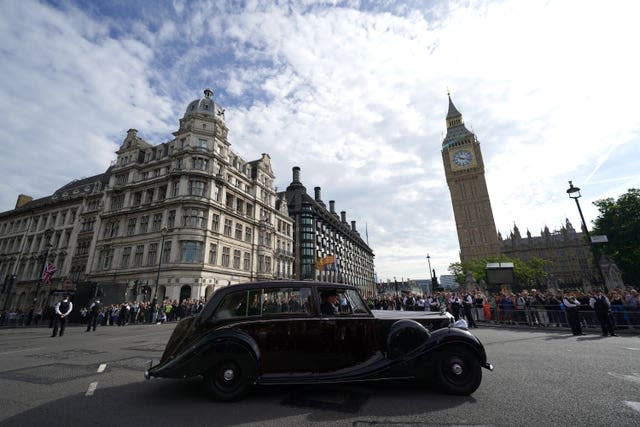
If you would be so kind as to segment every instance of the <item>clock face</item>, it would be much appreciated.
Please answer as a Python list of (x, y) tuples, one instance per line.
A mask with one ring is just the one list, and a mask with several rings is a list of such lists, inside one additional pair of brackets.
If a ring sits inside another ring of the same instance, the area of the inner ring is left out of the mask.
[(470, 151), (466, 150), (458, 150), (453, 156), (453, 162), (456, 166), (461, 167), (467, 166), (471, 163), (473, 159), (473, 155)]

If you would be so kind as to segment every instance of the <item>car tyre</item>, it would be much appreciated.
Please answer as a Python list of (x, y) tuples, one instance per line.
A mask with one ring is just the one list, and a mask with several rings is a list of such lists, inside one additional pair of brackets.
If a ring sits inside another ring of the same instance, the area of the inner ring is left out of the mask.
[(470, 350), (462, 346), (446, 346), (436, 357), (434, 371), (435, 380), (443, 392), (455, 395), (471, 395), (479, 386), (482, 379), (482, 369), (476, 355)]
[(225, 359), (213, 366), (204, 376), (204, 385), (207, 392), (216, 399), (222, 401), (231, 401), (239, 399), (247, 393), (253, 382), (253, 377), (251, 368), (245, 363), (230, 359)]

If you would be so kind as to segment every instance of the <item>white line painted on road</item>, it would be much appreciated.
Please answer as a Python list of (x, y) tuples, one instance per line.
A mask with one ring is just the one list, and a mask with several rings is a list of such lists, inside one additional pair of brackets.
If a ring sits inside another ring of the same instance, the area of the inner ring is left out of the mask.
[(92, 382), (94, 383), (90, 383), (89, 387), (85, 395), (86, 396), (92, 396), (97, 388), (98, 382)]
[(40, 348), (31, 348), (27, 349), (19, 350), (4, 352), (0, 353), (0, 355), (3, 355), (15, 353), (27, 351), (33, 351), (42, 349), (42, 347)]
[(619, 379), (621, 379), (629, 381), (636, 382), (640, 383), (640, 373), (633, 373), (630, 375), (614, 373), (615, 372), (608, 372), (608, 374)]
[(104, 363), (102, 364), (100, 364), (98, 368), (97, 373), (101, 373), (105, 370), (107, 365)]
[(624, 401), (625, 404), (635, 410), (639, 412), (640, 412), (640, 402), (626, 401)]

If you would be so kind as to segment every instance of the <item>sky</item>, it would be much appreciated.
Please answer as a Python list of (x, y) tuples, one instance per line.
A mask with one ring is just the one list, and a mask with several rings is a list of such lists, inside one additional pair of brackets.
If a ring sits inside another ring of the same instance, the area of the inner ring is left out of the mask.
[(589, 227), (599, 213), (593, 201), (623, 195), (629, 188), (640, 188), (640, 116), (636, 102), (640, 99), (640, 67), (637, 53), (639, 1), (296, 1), (68, 1), (7, 0), (0, 2), (0, 212), (13, 209), (19, 193), (43, 198), (72, 180), (103, 173), (116, 158), (115, 153), (130, 127), (137, 129), (140, 137), (153, 144), (170, 141), (189, 102), (202, 97), (204, 88), (212, 88), (215, 101), (224, 108), (232, 150), (249, 162), (268, 152), (280, 191), (291, 183), (293, 166), (301, 167), (301, 180), (311, 196), (318, 185), (324, 202), (335, 200), (336, 212), (344, 211), (374, 252), (377, 280), (423, 279), (429, 276), (427, 255), (437, 275), (448, 274), (449, 264), (459, 261), (459, 248), (440, 148), (445, 134), (448, 93), (481, 145), (496, 228), (505, 238), (515, 225), (537, 237), (545, 226), (558, 230), (568, 218), (578, 230), (581, 220), (574, 201), (566, 196), (569, 180), (582, 189), (580, 204)]

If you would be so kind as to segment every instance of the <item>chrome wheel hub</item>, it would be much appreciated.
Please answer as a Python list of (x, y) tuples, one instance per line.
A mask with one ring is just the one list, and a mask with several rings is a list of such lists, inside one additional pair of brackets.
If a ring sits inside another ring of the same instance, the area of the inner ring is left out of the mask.
[(457, 363), (455, 363), (451, 365), (451, 371), (456, 375), (461, 375), (463, 371), (463, 369), (461, 365)]
[(225, 369), (223, 373), (223, 377), (225, 381), (231, 381), (234, 379), (235, 375), (233, 370), (231, 369)]

